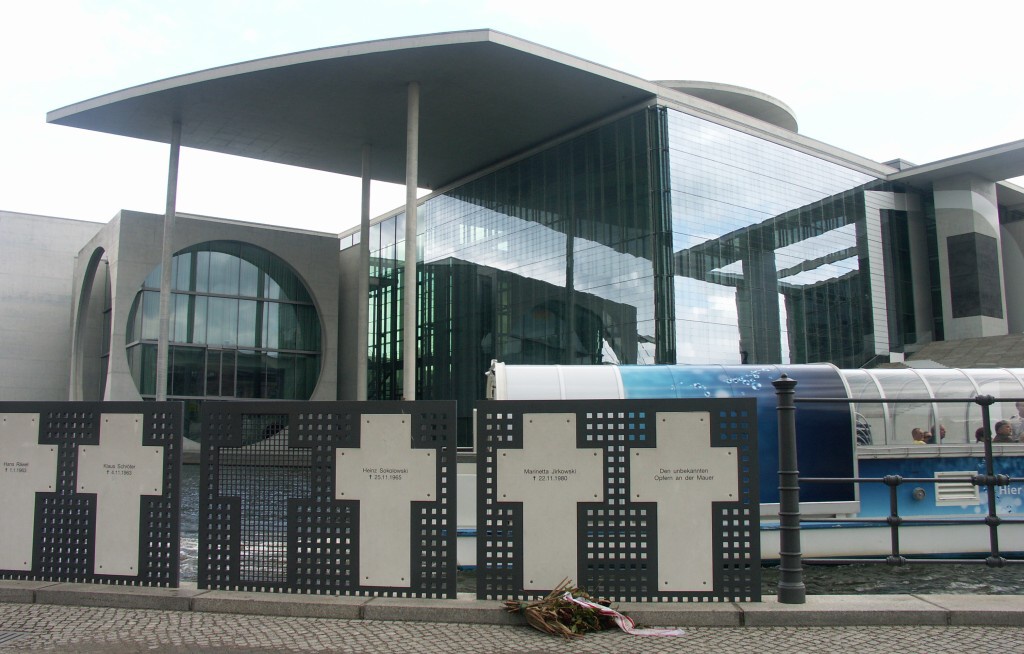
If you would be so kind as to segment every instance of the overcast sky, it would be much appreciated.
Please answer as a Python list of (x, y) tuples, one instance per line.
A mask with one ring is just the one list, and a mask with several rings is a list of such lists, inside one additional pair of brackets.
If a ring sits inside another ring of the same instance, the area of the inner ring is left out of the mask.
[[(463, 1), (235, 0), (98, 0), (0, 1), (0, 209), (104, 222), (122, 208), (163, 213), (169, 146), (45, 123), (48, 111), (131, 86), (222, 65), (320, 47), (410, 35), (489, 27), (647, 79), (709, 80), (749, 87), (781, 99), (796, 112), (802, 134), (881, 162), (899, 157), (920, 164), (1024, 138), (1024, 85), (1019, 76), (1024, 3), (1019, 0), (808, 2), (689, 2), (685, 0), (605, 3), (550, 0)], [(356, 179), (183, 148), (179, 180), (178, 211), (339, 233), (359, 222), (359, 183)], [(378, 215), (405, 202), (401, 187), (374, 184), (372, 214)]]

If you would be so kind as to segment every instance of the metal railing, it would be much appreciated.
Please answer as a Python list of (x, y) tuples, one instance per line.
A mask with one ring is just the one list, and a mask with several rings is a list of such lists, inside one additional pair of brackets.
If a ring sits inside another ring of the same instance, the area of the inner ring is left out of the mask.
[[(991, 567), (1024, 563), (1024, 560), (1005, 558), (999, 549), (999, 526), (1006, 524), (1024, 524), (1024, 518), (997, 515), (996, 489), (1024, 479), (996, 473), (992, 446), (990, 408), (996, 402), (1024, 401), (1024, 398), (996, 398), (990, 395), (982, 395), (970, 398), (795, 398), (796, 381), (784, 374), (773, 382), (777, 398), (779, 459), (780, 529), (778, 599), (780, 603), (801, 604), (806, 601), (802, 564), (833, 564), (870, 563), (902, 566), (916, 561), (937, 564), (962, 563), (983, 563)], [(882, 477), (815, 478), (799, 476), (796, 439), (796, 403), (923, 403), (973, 403), (979, 405), (982, 413), (985, 474), (958, 477), (948, 476), (941, 478), (909, 478), (898, 475), (886, 475)], [(842, 518), (801, 520), (800, 505), (800, 483), (853, 484), (885, 484), (889, 490), (890, 513), (887, 517), (869, 518)], [(801, 524), (807, 522), (822, 524), (856, 523), (886, 525), (890, 528), (890, 554), (883, 558), (803, 558), (801, 550)], [(902, 484), (933, 484), (953, 482), (969, 483), (973, 486), (987, 488), (987, 514), (982, 517), (956, 517), (936, 519), (910, 519), (900, 516), (898, 490)], [(937, 526), (983, 524), (989, 528), (989, 555), (984, 558), (907, 558), (900, 550), (900, 527), (922, 525)]]

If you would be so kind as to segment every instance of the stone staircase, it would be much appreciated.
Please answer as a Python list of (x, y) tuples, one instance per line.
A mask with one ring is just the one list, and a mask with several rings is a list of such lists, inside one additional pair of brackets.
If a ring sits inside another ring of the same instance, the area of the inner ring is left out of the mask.
[(906, 358), (905, 367), (937, 367), (927, 362), (934, 362), (942, 367), (955, 368), (1024, 368), (1024, 334), (1010, 334), (1003, 336), (986, 337), (929, 343), (916, 352)]

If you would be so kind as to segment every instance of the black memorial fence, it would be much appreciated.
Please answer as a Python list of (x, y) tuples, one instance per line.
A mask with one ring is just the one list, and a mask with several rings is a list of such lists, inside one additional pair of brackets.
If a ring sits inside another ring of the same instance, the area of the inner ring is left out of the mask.
[(0, 473), (5, 519), (0, 539), (0, 579), (76, 582), (138, 586), (177, 587), (179, 579), (179, 476), (181, 456), (182, 406), (173, 402), (0, 402)]
[[(778, 399), (780, 518), (780, 556), (778, 596), (781, 603), (804, 603), (806, 593), (802, 575), (802, 564), (876, 564), (902, 566), (914, 563), (945, 564), (978, 563), (993, 567), (1024, 563), (1023, 559), (1007, 558), (999, 548), (999, 529), (1001, 525), (1024, 524), (1024, 518), (997, 514), (996, 496), (999, 489), (1024, 479), (999, 473), (992, 445), (992, 427), (989, 408), (997, 402), (1021, 402), (1024, 398), (996, 398), (988, 394), (967, 398), (797, 398), (794, 391), (799, 381), (783, 375), (773, 382)], [(984, 473), (966, 476), (920, 477), (911, 478), (893, 474), (875, 477), (832, 478), (800, 477), (797, 466), (795, 412), (798, 404), (870, 404), (920, 404), (946, 403), (978, 404), (982, 414)], [(817, 484), (882, 484), (888, 488), (890, 515), (883, 517), (802, 519), (799, 505), (800, 483)], [(820, 524), (852, 524), (885, 526), (889, 528), (890, 550), (885, 557), (840, 557), (818, 558), (802, 557), (800, 526), (809, 522)], [(975, 516), (909, 518), (900, 514), (898, 489), (905, 484), (933, 485), (959, 483), (987, 489), (987, 513)], [(926, 525), (939, 528), (972, 525), (988, 528), (989, 554), (979, 558), (960, 557), (908, 556), (901, 549), (900, 528)]]
[[(456, 546), (456, 414), (454, 402), (205, 402), (202, 409), (203, 440), (201, 449), (198, 579), (200, 588), (208, 589), (336, 595), (442, 598), (455, 598)], [(360, 515), (371, 498), (381, 499), (411, 472), (399, 462), (398, 453), (382, 455), (379, 465), (338, 473), (345, 456), (368, 446), (363, 433), (368, 417), (406, 416), (410, 422), (408, 436), (400, 445), (411, 450), (432, 452), (433, 468), (427, 472), (437, 478), (428, 501), (410, 501), (408, 547), (410, 576), (392, 584), (378, 581), (360, 571), (361, 556), (389, 543), (364, 540), (361, 530), (374, 520), (395, 526), (396, 515)], [(339, 500), (339, 484), (355, 490)]]
[[(756, 403), (751, 399), (504, 401), (477, 404), (477, 598), (496, 600), (541, 598), (559, 582), (555, 579), (544, 589), (528, 588), (530, 579), (524, 570), (528, 544), (535, 550), (531, 556), (543, 559), (568, 540), (575, 553), (573, 564), (557, 572), (593, 594), (614, 601), (675, 602), (760, 601), (759, 488)], [(542, 434), (535, 471), (521, 464), (504, 470), (519, 486), (505, 491), (500, 472), (503, 457), (516, 456), (515, 462), (530, 460), (518, 453), (524, 451), (524, 423), (540, 414), (567, 414), (575, 417), (575, 437), (569, 448), (580, 464), (568, 463), (569, 471), (551, 469), (555, 462), (551, 434)], [(676, 461), (687, 461), (692, 451), (735, 448), (737, 455), (731, 464), (737, 482), (729, 487), (734, 499), (694, 500), (685, 489), (697, 489), (702, 482), (675, 482), (685, 474), (724, 477), (725, 469), (683, 468), (657, 458), (673, 441), (688, 443)], [(526, 512), (550, 512), (550, 506), (564, 501), (571, 478), (593, 453), (600, 460), (600, 489), (583, 502), (572, 501), (566, 534), (561, 523), (549, 518), (548, 527), (530, 530)], [(706, 580), (687, 590), (665, 590), (659, 568), (677, 568), (695, 560), (701, 552), (708, 552), (708, 569), (698, 571)], [(707, 413), (711, 424), (692, 442), (676, 431), (660, 429), (656, 423), (660, 413)], [(640, 476), (637, 453), (648, 450), (663, 469), (651, 497), (638, 499), (633, 481)], [(694, 529), (659, 548), (659, 530), (678, 520), (693, 520)], [(708, 524), (706, 541), (697, 536)], [(695, 509), (702, 515), (680, 518)], [(527, 501), (509, 501), (513, 493)], [(653, 498), (664, 490), (661, 502)]]

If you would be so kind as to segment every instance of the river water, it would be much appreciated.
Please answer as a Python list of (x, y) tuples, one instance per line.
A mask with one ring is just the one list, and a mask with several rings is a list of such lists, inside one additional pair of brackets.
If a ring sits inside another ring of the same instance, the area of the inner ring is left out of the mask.
[[(982, 564), (945, 564), (913, 563), (902, 567), (892, 567), (881, 564), (869, 564), (804, 567), (804, 581), (808, 595), (875, 594), (1024, 594), (1024, 563), (1011, 565), (1001, 568), (990, 568)], [(198, 560), (199, 465), (182, 466), (181, 562), (180, 581), (196, 581)], [(778, 581), (777, 566), (765, 565), (762, 569), (762, 595), (775, 595)], [(457, 576), (458, 592), (476, 592), (476, 579), (473, 571), (460, 571)]]

